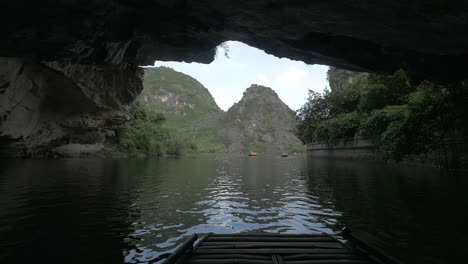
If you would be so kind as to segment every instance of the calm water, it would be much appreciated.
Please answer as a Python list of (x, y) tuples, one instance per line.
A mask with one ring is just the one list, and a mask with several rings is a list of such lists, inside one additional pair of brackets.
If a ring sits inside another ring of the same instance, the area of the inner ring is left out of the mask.
[(388, 165), (376, 162), (330, 160), (313, 158), (302, 155), (285, 158), (276, 157), (205, 156), (174, 159), (133, 159), (108, 160), (86, 159), (42, 160), (0, 160), (0, 263), (158, 263), (161, 255), (172, 251), (176, 245), (193, 233), (255, 231), (293, 233), (322, 232), (337, 232), (346, 225), (363, 238), (409, 263), (467, 263), (468, 229), (468, 180), (461, 175), (447, 176), (432, 168)]

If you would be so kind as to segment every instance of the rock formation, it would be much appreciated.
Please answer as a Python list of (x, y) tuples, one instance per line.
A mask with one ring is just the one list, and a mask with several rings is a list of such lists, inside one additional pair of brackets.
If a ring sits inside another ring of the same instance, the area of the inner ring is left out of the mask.
[(95, 66), (54, 62), (44, 62), (40, 63), (29, 60), (10, 58), (0, 58), (0, 155), (7, 156), (63, 155), (68, 156), (73, 156), (97, 151), (101, 149), (106, 138), (111, 140), (115, 137), (116, 129), (124, 125), (126, 121), (130, 119), (128, 103), (132, 102), (141, 89), (140, 79), (136, 73), (140, 69), (115, 69), (111, 71)]
[(362, 77), (367, 76), (368, 76), (368, 73), (364, 72), (356, 72), (348, 70), (338, 68), (334, 67), (329, 67), (329, 69), (327, 73), (327, 77), (331, 91), (337, 91), (343, 89), (354, 82), (355, 81)]
[(288, 145), (300, 142), (292, 131), (297, 124), (297, 120), (293, 111), (285, 104), (281, 100), (275, 92), (270, 88), (258, 85), (253, 85), (244, 92), (242, 99), (228, 110), (224, 119), (224, 128), (221, 132), (224, 138), (226, 138), (227, 146), (229, 152), (244, 152), (248, 151), (273, 152), (280, 152), (288, 149)]
[(175, 132), (185, 140), (187, 146), (189, 142), (198, 147), (198, 151), (205, 152), (223, 152), (225, 149), (222, 139), (217, 133), (222, 125), (222, 119), (224, 115), (224, 111), (219, 108), (209, 90), (194, 78), (190, 76), (167, 67), (158, 67), (154, 68), (146, 68), (144, 78), (144, 88), (141, 94), (137, 98), (138, 102), (148, 111), (157, 113), (161, 113), (166, 117), (163, 126)]
[(167, 119), (165, 123), (175, 121), (177, 126), (181, 123), (191, 124), (203, 120), (209, 113), (219, 113), (223, 112), (218, 106), (208, 89), (195, 79), (190, 76), (176, 71), (171, 68), (160, 66), (162, 67), (149, 68), (145, 69), (144, 82), (144, 88), (142, 92), (137, 98), (138, 101), (152, 111), (163, 114)]
[(158, 67), (145, 69), (144, 89), (137, 99), (140, 104), (144, 105), (146, 110), (164, 114), (168, 118), (163, 125), (184, 135), (187, 140), (196, 145), (198, 150), (202, 152), (220, 152), (245, 153), (251, 150), (262, 152), (280, 152), (295, 144), (295, 151), (302, 145), (299, 140), (291, 131), (298, 124), (294, 113), (278, 96), (271, 88), (257, 85), (253, 85), (245, 91), (241, 100), (233, 105), (227, 112), (222, 111), (216, 104), (210, 92), (194, 78), (166, 67)]
[(400, 68), (405, 68), (415, 82), (424, 79), (442, 82), (460, 80), (468, 77), (468, 68), (464, 66), (468, 58), (468, 6), (465, 1), (430, 0), (400, 1), (389, 0), (375, 1), (368, 0), (360, 1), (328, 0), (315, 1), (297, 0), (202, 0), (198, 1), (176, 0), (144, 0), (32, 1), (18, 0), (3, 3), (0, 19), (0, 70), (0, 123), (0, 146), (5, 153), (7, 149), (17, 152), (36, 153), (38, 149), (51, 149), (66, 144), (72, 144), (85, 138), (80, 134), (112, 134), (112, 128), (122, 125), (128, 104), (141, 90), (140, 71), (137, 66), (151, 64), (156, 60), (193, 61), (207, 63), (213, 60), (215, 47), (226, 40), (237, 40), (264, 50), (279, 57), (286, 57), (312, 64), (328, 64), (351, 70), (391, 73)]
[(468, 6), (465, 1), (419, 0), (408, 2), (389, 0), (375, 1), (367, 0), (361, 1), (325, 0), (317, 1), (295, 0), (241, 0), (237, 1), (217, 0), (188, 1), (184, 0), (153, 0), (131, 1), (125, 0), (53, 1), (32, 1), (16, 0), (3, 5), (0, 31), (3, 40), (0, 44), (0, 56), (29, 58), (41, 61), (70, 60), (74, 63), (115, 65), (125, 63), (144, 65), (152, 64), (156, 60), (188, 61), (209, 62), (213, 60), (214, 47), (227, 40), (237, 40), (264, 50), (279, 57), (287, 57), (309, 63), (329, 64), (353, 70), (369, 70), (391, 73), (401, 67), (407, 68), (415, 77), (438, 80), (460, 79), (468, 77), (468, 70), (462, 66), (468, 57), (468, 20)]

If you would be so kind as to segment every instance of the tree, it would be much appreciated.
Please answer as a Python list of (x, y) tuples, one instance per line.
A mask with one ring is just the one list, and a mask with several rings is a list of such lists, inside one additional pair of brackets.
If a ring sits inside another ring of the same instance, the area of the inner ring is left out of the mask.
[(330, 116), (330, 109), (328, 103), (326, 99), (326, 94), (321, 94), (309, 89), (308, 92), (308, 97), (306, 102), (302, 108), (297, 111), (298, 116), (300, 120), (299, 124), (294, 131), (300, 140), (304, 143), (310, 143), (314, 138), (314, 134), (316, 129), (320, 122), (329, 118)]
[(468, 102), (468, 85), (466, 81), (442, 86), (425, 81), (418, 85), (411, 85), (404, 71), (400, 70), (391, 76), (373, 74), (360, 78), (349, 85), (330, 91), (326, 91), (322, 94), (311, 91), (305, 104), (298, 112), (300, 122), (295, 131), (296, 135), (305, 143), (316, 141), (332, 141), (351, 137), (357, 133), (361, 136), (370, 139), (378, 139), (381, 143), (380, 149), (386, 159), (400, 160), (408, 155), (432, 152), (447, 134), (460, 133), (466, 133), (468, 109), (466, 106)]

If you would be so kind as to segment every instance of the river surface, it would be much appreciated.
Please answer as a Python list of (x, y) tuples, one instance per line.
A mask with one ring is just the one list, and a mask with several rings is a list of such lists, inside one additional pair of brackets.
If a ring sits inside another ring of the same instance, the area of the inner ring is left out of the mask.
[(304, 154), (285, 158), (270, 156), (251, 157), (236, 155), (225, 156), (205, 155), (168, 159), (72, 159), (50, 160), (0, 160), (0, 263), (159, 263), (164, 253), (170, 252), (192, 233), (231, 233), (248, 231), (285, 233), (338, 232), (345, 226), (364, 239), (408, 263), (468, 263), (468, 180), (462, 175), (447, 175), (434, 168), (394, 165), (369, 161), (345, 161), (313, 158)]

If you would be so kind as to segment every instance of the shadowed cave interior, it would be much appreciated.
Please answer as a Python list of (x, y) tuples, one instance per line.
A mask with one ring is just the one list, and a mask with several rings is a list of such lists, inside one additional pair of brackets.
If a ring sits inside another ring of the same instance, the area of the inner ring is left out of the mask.
[(414, 82), (428, 80), (440, 83), (456, 82), (468, 77), (468, 71), (465, 66), (468, 56), (467, 14), (468, 8), (464, 1), (446, 1), (438, 0), (405, 2), (385, 0), (381, 1), (283, 1), (279, 0), (261, 1), (128, 1), (124, 0), (90, 1), (64, 1), (28, 2), (20, 0), (4, 4), (0, 30), (4, 40), (0, 43), (0, 150), (1, 156), (22, 156), (49, 155), (59, 148), (65, 148), (76, 144), (99, 149), (104, 142), (115, 140), (117, 129), (129, 121), (129, 105), (142, 90), (142, 69), (138, 66), (151, 64), (156, 60), (196, 62), (208, 63), (213, 60), (216, 46), (228, 40), (236, 40), (258, 48), (278, 57), (285, 57), (311, 64), (325, 64), (356, 71), (365, 71), (391, 74), (402, 67)]

